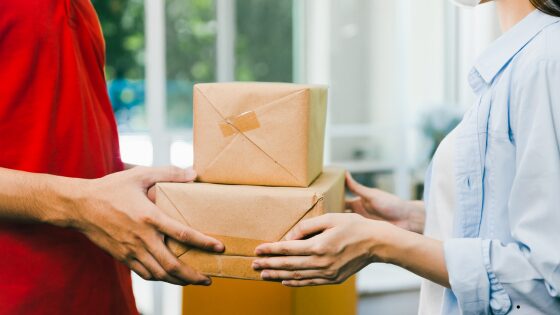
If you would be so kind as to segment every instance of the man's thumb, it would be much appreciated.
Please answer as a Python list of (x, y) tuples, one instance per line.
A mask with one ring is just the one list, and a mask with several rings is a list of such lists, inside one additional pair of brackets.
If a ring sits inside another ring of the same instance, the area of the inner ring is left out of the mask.
[(179, 168), (174, 166), (165, 166), (163, 167), (159, 167), (139, 168), (138, 172), (139, 171), (146, 187), (150, 187), (156, 183), (161, 182), (177, 182), (181, 183), (194, 181), (196, 178), (196, 172), (190, 167), (186, 169)]

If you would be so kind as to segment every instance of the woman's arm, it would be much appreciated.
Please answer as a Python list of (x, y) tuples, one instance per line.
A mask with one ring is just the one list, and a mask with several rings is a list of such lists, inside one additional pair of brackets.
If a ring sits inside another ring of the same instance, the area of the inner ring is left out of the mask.
[(257, 270), (262, 270), (262, 277), (266, 280), (282, 280), (285, 285), (294, 286), (315, 285), (341, 282), (371, 262), (385, 262), (399, 265), (445, 286), (449, 286), (441, 242), (420, 235), (424, 230), (425, 213), (423, 201), (405, 201), (396, 196), (378, 189), (364, 186), (356, 182), (348, 172), (346, 178), (346, 185), (356, 197), (346, 200), (346, 208), (360, 215), (344, 214), (332, 214), (300, 222), (287, 237), (287, 241), (273, 244), (264, 244), (256, 249), (256, 254), (260, 256), (277, 255), (285, 256), (257, 259), (252, 266)]
[(146, 279), (160, 280), (183, 285), (191, 283), (209, 284), (211, 279), (196, 272), (182, 263), (168, 250), (163, 242), (163, 234), (170, 237), (207, 250), (222, 251), (224, 246), (218, 241), (177, 222), (160, 211), (147, 197), (147, 190), (157, 182), (163, 181), (184, 182), (192, 181), (196, 176), (192, 169), (184, 170), (172, 167), (154, 168), (139, 167), (92, 180), (70, 178), (44, 174), (37, 174), (0, 168), (0, 221), (12, 220), (38, 222), (76, 229), (85, 234), (90, 240), (127, 265), (142, 277)]
[[(261, 258), (255, 261), (255, 268), (263, 271), (263, 279), (284, 279), (287, 285), (314, 285), (340, 282), (370, 262), (383, 261), (402, 266), (426, 278), (451, 288), (462, 314), (507, 314), (514, 308), (522, 314), (557, 314), (560, 309), (560, 251), (557, 244), (560, 239), (560, 149), (560, 89), (556, 88), (560, 80), (560, 61), (541, 60), (531, 69), (523, 72), (523, 82), (518, 82), (511, 100), (511, 121), (516, 157), (515, 174), (509, 194), (507, 221), (511, 229), (512, 242), (505, 243), (498, 239), (466, 238), (452, 238), (442, 243), (420, 236), (407, 234), (381, 222), (365, 224), (356, 219), (311, 219), (311, 227), (302, 229), (321, 233), (310, 238), (263, 245), (256, 249), (259, 255), (284, 255), (280, 257)], [(296, 231), (295, 236), (302, 235)]]
[(374, 262), (383, 262), (398, 265), (434, 282), (449, 287), (449, 281), (441, 242), (410, 231), (405, 230), (387, 222), (367, 219), (355, 214), (329, 214), (304, 221), (297, 225), (287, 237), (287, 241), (275, 243), (264, 244), (256, 248), (256, 254), (260, 256), (279, 255), (275, 257), (264, 257), (254, 261), (253, 266), (256, 270), (261, 270), (261, 277), (266, 280), (282, 281), (286, 286), (301, 286), (340, 283), (367, 265)]

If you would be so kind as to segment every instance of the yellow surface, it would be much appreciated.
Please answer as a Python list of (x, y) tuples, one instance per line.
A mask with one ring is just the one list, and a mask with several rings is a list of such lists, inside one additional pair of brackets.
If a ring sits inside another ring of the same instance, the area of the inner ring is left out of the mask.
[(355, 277), (352, 277), (343, 284), (334, 286), (323, 286), (303, 288), (293, 289), (293, 308), (292, 315), (312, 315), (316, 314), (325, 315), (349, 315), (356, 314), (357, 300), (357, 294), (355, 286)]
[(183, 294), (183, 315), (219, 315), (223, 314), (232, 315), (315, 315), (349, 315), (356, 314), (357, 297), (355, 287), (355, 279), (351, 278), (342, 285), (301, 288), (296, 289), (284, 287), (277, 283), (255, 281), (214, 278), (212, 287), (197, 287), (193, 286), (185, 287)]

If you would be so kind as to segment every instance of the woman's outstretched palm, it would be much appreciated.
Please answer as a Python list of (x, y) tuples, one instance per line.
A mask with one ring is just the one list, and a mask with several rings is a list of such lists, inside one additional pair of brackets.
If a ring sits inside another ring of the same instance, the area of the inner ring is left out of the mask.
[(370, 188), (360, 184), (353, 179), (351, 175), (347, 171), (346, 176), (346, 185), (351, 192), (356, 196), (346, 200), (346, 208), (367, 218), (387, 221), (402, 228), (409, 230), (417, 231), (419, 229), (411, 225), (411, 214), (418, 208), (394, 195), (376, 188)]

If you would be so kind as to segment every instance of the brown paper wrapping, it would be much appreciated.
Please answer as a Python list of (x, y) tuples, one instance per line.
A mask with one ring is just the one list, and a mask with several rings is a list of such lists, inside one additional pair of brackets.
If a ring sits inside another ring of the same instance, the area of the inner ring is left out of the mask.
[(278, 186), (307, 187), (322, 171), (325, 122), (326, 118), (327, 89), (323, 86), (304, 85), (281, 83), (211, 83), (194, 85), (194, 167), (197, 172), (199, 181), (212, 183)]
[(329, 212), (341, 212), (344, 207), (344, 171), (340, 169), (328, 168), (309, 188), (209, 184), (205, 183), (160, 183), (156, 185), (156, 203), (161, 210), (175, 219), (197, 230), (215, 237), (223, 242), (226, 248), (224, 254), (213, 254), (190, 248), (169, 238), (167, 243), (172, 252), (183, 261), (205, 274), (219, 277), (260, 280), (259, 273), (251, 269), (255, 247), (262, 243), (282, 240), (287, 232), (299, 221)]

